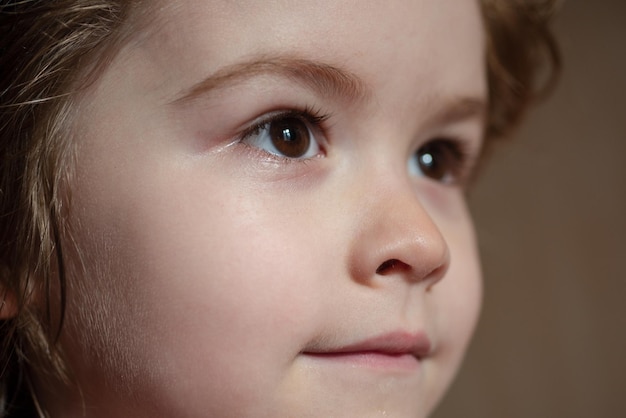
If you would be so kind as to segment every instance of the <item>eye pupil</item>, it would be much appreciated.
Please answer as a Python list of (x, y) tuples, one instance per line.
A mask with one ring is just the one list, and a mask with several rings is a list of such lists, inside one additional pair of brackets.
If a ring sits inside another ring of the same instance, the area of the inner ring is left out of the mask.
[(445, 153), (438, 147), (434, 144), (427, 144), (418, 150), (417, 153), (418, 162), (420, 170), (426, 177), (436, 180), (441, 180), (445, 178), (448, 173), (448, 167)]
[(272, 122), (269, 128), (269, 132), (272, 143), (277, 150), (286, 157), (294, 158), (298, 158), (305, 155), (310, 145), (311, 139), (309, 130), (304, 122), (298, 118), (290, 117)]
[(433, 165), (434, 161), (432, 154), (424, 154), (420, 156), (421, 161), (423, 165), (428, 167), (432, 165)]

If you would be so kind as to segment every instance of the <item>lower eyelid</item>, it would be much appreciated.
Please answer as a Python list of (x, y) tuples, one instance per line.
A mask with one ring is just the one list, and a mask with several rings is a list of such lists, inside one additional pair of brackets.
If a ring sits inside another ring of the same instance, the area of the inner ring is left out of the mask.
[(240, 150), (253, 160), (257, 160), (263, 163), (283, 164), (304, 164), (322, 157), (322, 155), (319, 155), (307, 158), (292, 158), (271, 153), (263, 149), (238, 140), (237, 142), (233, 144), (240, 148)]

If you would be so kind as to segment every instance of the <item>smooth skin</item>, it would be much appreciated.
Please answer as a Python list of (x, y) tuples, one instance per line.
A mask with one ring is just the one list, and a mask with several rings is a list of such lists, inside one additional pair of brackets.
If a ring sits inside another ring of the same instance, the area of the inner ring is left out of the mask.
[[(81, 99), (74, 124), (76, 163), (69, 218), (78, 252), (71, 261), (68, 317), (62, 343), (80, 388), (51, 393), (44, 401), (55, 416), (210, 417), (426, 417), (439, 401), (455, 375), (475, 325), (481, 301), (481, 277), (472, 223), (464, 200), (464, 182), (481, 150), (486, 100), (485, 38), (478, 3), (466, 0), (322, 1), (218, 1), (180, 0), (139, 16), (145, 22)], [(390, 335), (399, 340), (428, 340), (431, 349), (419, 359), (386, 355), (337, 356), (337, 350)]]

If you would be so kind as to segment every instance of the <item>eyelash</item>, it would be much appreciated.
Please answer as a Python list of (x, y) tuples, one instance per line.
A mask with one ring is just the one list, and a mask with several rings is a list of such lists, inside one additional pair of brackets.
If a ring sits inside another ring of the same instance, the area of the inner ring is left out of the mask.
[[(477, 154), (471, 145), (461, 139), (440, 137), (431, 139), (421, 144), (409, 160), (409, 165), (417, 160), (417, 170), (421, 173), (414, 173), (414, 175), (423, 177), (431, 181), (446, 185), (465, 187), (471, 180), (477, 158)], [(264, 157), (288, 163), (308, 163), (312, 157), (295, 158), (262, 149), (247, 142), (250, 138), (258, 136), (262, 131), (268, 129), (272, 124), (292, 118), (303, 122), (312, 138), (317, 144), (320, 153), (324, 154), (324, 135), (328, 128), (325, 124), (331, 115), (309, 107), (301, 109), (293, 109), (274, 112), (264, 116), (247, 128), (239, 135), (238, 142), (246, 146), (257, 153), (261, 153)], [(421, 167), (421, 153), (430, 154), (435, 167)], [(436, 172), (439, 168), (443, 173)]]
[(264, 117), (259, 121), (255, 123), (252, 127), (246, 129), (242, 134), (242, 138), (257, 133), (268, 124), (289, 117), (299, 118), (313, 126), (321, 129), (322, 125), (331, 115), (322, 113), (321, 111), (306, 106), (303, 110), (293, 109), (274, 112), (269, 115)]
[[(444, 159), (438, 164), (445, 164), (444, 171), (441, 178), (434, 178), (424, 173), (424, 177), (437, 182), (448, 185), (455, 185), (466, 186), (471, 180), (473, 171), (477, 158), (472, 146), (465, 141), (460, 139), (444, 138), (434, 138), (422, 144), (413, 154), (414, 158), (420, 159), (420, 153), (427, 154), (438, 153), (439, 160)], [(436, 176), (440, 173), (432, 173)]]
[(324, 133), (328, 128), (325, 124), (332, 115), (328, 113), (324, 113), (320, 110), (308, 106), (302, 109), (292, 109), (281, 111), (276, 111), (262, 117), (251, 126), (247, 128), (239, 135), (238, 142), (265, 154), (268, 157), (287, 162), (297, 162), (306, 163), (310, 158), (292, 158), (268, 152), (264, 150), (258, 149), (246, 143), (246, 140), (257, 135), (273, 123), (290, 118), (298, 119), (303, 122), (315, 138), (321, 151), (324, 152), (324, 142), (323, 144)]

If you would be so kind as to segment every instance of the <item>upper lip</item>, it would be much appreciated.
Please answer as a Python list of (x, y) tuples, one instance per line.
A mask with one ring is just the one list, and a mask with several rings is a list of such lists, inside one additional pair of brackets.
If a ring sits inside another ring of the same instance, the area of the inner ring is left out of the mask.
[(432, 349), (430, 340), (425, 333), (421, 332), (394, 331), (361, 340), (355, 343), (350, 343), (346, 345), (334, 347), (328, 347), (321, 349), (306, 350), (304, 353), (308, 354), (325, 355), (338, 355), (355, 353), (377, 353), (389, 355), (397, 355), (410, 354), (419, 359), (426, 357), (431, 354)]

